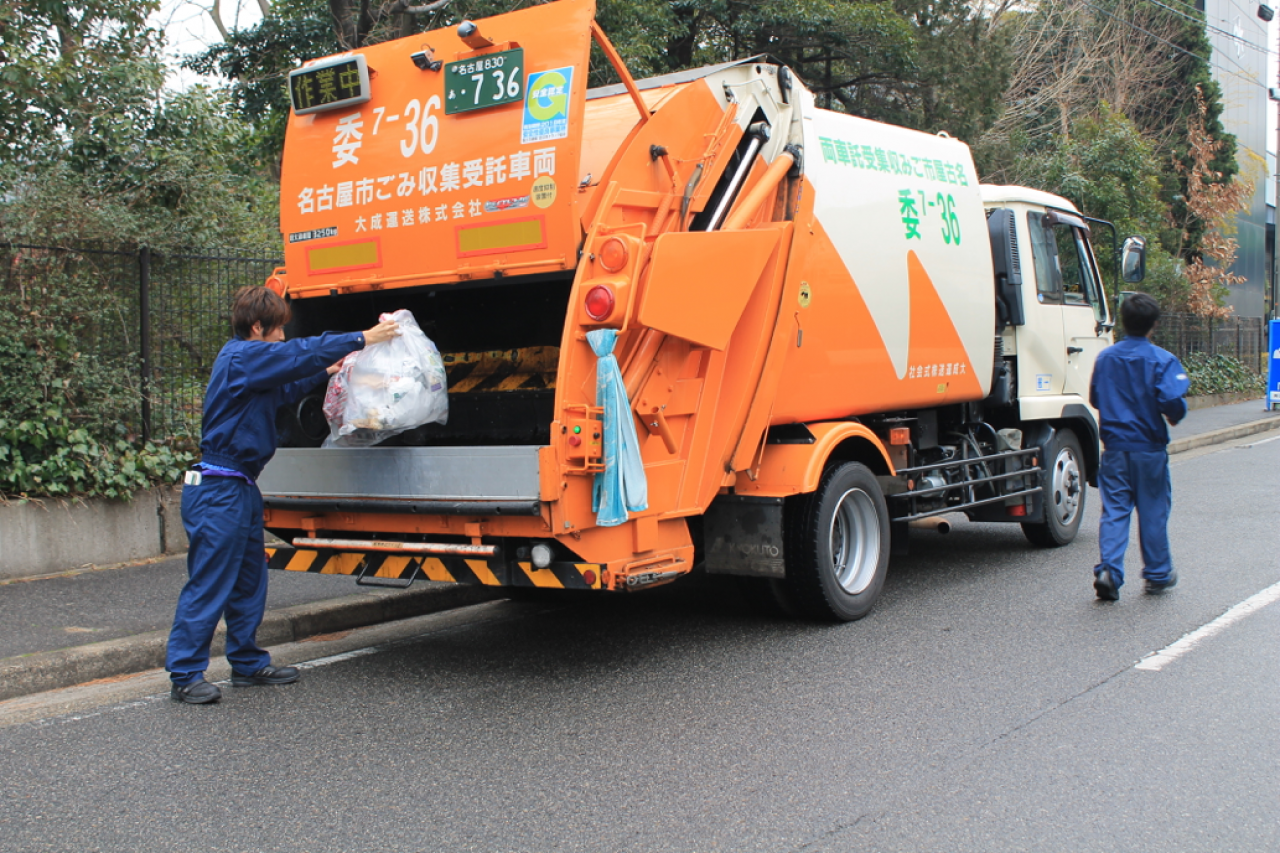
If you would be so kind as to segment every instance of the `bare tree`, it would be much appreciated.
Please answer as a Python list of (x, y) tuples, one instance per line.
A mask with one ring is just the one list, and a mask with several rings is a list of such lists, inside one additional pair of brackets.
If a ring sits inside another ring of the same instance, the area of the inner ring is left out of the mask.
[[(978, 147), (997, 150), (1008, 147), (1015, 138), (1030, 149), (1056, 138), (1069, 138), (1076, 120), (1096, 114), (1101, 102), (1130, 117), (1157, 146), (1165, 146), (1180, 129), (1161, 124), (1160, 117), (1169, 115), (1169, 98), (1177, 96), (1169, 87), (1181, 55), (1170, 46), (1180, 30), (1177, 20), (1150, 4), (1131, 0), (1116, 0), (1108, 9), (1088, 0), (1048, 0), (1026, 3), (1010, 1), (991, 4), (991, 26), (1014, 27), (1012, 54), (1016, 61), (1005, 95), (1005, 111), (978, 143)], [(1006, 163), (1005, 179), (1022, 180), (1014, 163)]]

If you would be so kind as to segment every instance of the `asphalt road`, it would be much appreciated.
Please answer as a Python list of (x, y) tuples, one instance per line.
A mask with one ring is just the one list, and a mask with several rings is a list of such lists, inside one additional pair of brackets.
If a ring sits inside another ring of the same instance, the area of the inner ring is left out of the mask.
[[(959, 523), (948, 536), (918, 535), (907, 557), (894, 558), (883, 598), (868, 619), (839, 627), (762, 619), (718, 585), (696, 582), (638, 596), (575, 603), (493, 603), (286, 651), (280, 659), (319, 658), (297, 686), (232, 690), (217, 707), (179, 706), (160, 694), (161, 677), (79, 689), (74, 701), (0, 705), (0, 851), (783, 851), (1207, 851), (1280, 849), (1280, 748), (1276, 740), (1280, 690), (1280, 567), (1274, 544), (1280, 440), (1273, 434), (1175, 457), (1172, 535), (1181, 584), (1167, 596), (1146, 598), (1132, 581), (1115, 605), (1094, 601), (1089, 570), (1096, 559), (1096, 494), (1080, 538), (1069, 548), (1045, 552), (1028, 547), (1017, 528)], [(1193, 641), (1154, 670), (1134, 665), (1190, 633)], [(1253, 613), (1215, 623), (1239, 603), (1252, 600)], [(1138, 576), (1136, 543), (1128, 567)]]

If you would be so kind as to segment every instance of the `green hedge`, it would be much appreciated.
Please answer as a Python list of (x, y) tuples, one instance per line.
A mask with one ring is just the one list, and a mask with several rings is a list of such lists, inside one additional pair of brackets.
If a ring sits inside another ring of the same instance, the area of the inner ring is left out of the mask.
[(1190, 388), (1188, 396), (1199, 396), (1240, 392), (1255, 393), (1262, 397), (1266, 390), (1266, 378), (1232, 356), (1202, 352), (1188, 354), (1181, 360), (1190, 378)]
[(62, 409), (50, 408), (40, 420), (11, 420), (0, 418), (0, 492), (20, 498), (52, 496), (96, 496), (127, 499), (139, 490), (156, 484), (175, 483), (195, 458), (192, 454), (162, 446), (128, 440), (122, 436), (113, 440), (101, 440), (86, 429), (72, 424)]

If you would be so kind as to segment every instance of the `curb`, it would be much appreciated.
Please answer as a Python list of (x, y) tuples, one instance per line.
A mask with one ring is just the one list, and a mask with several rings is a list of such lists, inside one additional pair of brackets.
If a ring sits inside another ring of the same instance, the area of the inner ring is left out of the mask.
[[(480, 586), (453, 585), (424, 587), (409, 591), (361, 593), (331, 600), (300, 605), (267, 612), (257, 634), (259, 645), (270, 647), (319, 635), (354, 629), (460, 607), (504, 597), (499, 591)], [(169, 631), (162, 630), (107, 641), (0, 660), (0, 701), (163, 667)], [(224, 628), (220, 625), (211, 648), (211, 659), (223, 654)]]
[(1173, 455), (1206, 446), (1221, 443), (1255, 434), (1280, 428), (1280, 414), (1271, 417), (1176, 440), (1169, 443), (1168, 454)]

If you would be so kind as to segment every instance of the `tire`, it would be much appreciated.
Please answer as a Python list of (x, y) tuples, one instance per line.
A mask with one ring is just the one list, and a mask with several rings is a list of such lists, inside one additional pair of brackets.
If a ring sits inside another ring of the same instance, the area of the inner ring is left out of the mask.
[(859, 463), (845, 463), (828, 467), (816, 492), (789, 499), (786, 510), (786, 597), (803, 616), (822, 621), (854, 621), (868, 614), (880, 594), (887, 572), (890, 547), (890, 526), (886, 502), (876, 478), (867, 467)]
[(1059, 429), (1049, 444), (1042, 448), (1047, 465), (1042, 475), (1043, 489), (1044, 521), (1037, 523), (1025, 523), (1021, 525), (1025, 536), (1034, 545), (1047, 548), (1062, 547), (1073, 541), (1078, 532), (1084, 512), (1088, 487), (1082, 469), (1083, 455), (1080, 443), (1074, 432), (1069, 429)]

